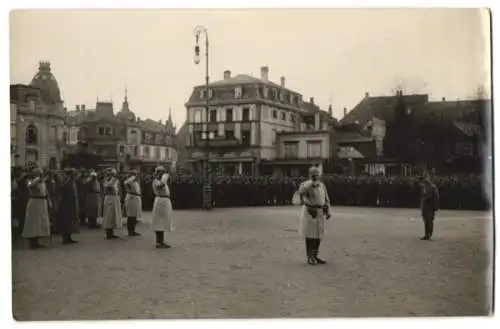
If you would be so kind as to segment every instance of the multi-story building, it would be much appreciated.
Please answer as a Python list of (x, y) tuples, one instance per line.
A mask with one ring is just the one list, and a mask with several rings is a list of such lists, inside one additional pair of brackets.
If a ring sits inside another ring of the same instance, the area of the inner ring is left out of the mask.
[[(301, 94), (286, 87), (285, 78), (281, 77), (280, 85), (269, 80), (269, 67), (262, 67), (260, 79), (247, 75), (242, 74), (232, 77), (230, 71), (225, 71), (223, 80), (210, 83), (207, 94), (205, 85), (196, 86), (186, 104), (187, 114), (187, 132), (186, 147), (189, 152), (188, 161), (192, 163), (195, 172), (201, 172), (203, 160), (208, 156), (211, 171), (221, 175), (257, 174), (274, 170), (269, 164), (280, 155), (279, 136), (284, 136), (289, 133), (302, 131), (303, 138), (308, 138), (304, 132), (308, 126), (317, 124), (320, 128), (320, 110), (317, 115), (309, 110), (304, 106)], [(312, 122), (306, 121), (309, 116), (313, 118)], [(209, 109), (208, 116), (206, 112), (207, 104)]]
[(66, 114), (57, 81), (51, 71), (50, 62), (41, 61), (37, 72), (29, 85), (15, 84), (10, 86), (11, 126), (11, 158), (14, 166), (22, 166), (32, 163), (48, 168), (57, 168), (63, 155), (65, 145), (64, 140), (64, 119)]
[(491, 115), (491, 99), (477, 99), (448, 101), (444, 98), (440, 101), (429, 101), (428, 95), (407, 95), (399, 90), (396, 95), (386, 96), (370, 96), (368, 92), (363, 99), (349, 112), (345, 111), (345, 116), (340, 121), (339, 145), (342, 152), (341, 157), (346, 161), (353, 162), (358, 168), (371, 174), (396, 174), (411, 175), (421, 171), (423, 167), (434, 168), (439, 172), (445, 173), (473, 171), (479, 172), (483, 170), (483, 151), (491, 148), (488, 144), (488, 119)]
[[(152, 172), (155, 166), (160, 165), (175, 167), (177, 158), (175, 126), (170, 113), (166, 123), (156, 122), (150, 119), (143, 120), (136, 118), (135, 113), (130, 110), (127, 94), (126, 93), (121, 109), (115, 116), (112, 102), (97, 102), (95, 110), (89, 110), (84, 113), (82, 120), (76, 120), (74, 130), (78, 132), (78, 140), (85, 143), (89, 151), (102, 157), (101, 166), (112, 166), (121, 171), (137, 168), (145, 172)], [(76, 110), (77, 114), (82, 112), (82, 106)], [(73, 118), (79, 117), (73, 114)]]

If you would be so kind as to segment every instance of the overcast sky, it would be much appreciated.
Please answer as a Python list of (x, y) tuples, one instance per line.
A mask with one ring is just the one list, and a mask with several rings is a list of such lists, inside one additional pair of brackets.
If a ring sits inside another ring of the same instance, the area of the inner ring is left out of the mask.
[(115, 112), (120, 109), (126, 85), (131, 108), (140, 118), (167, 119), (170, 104), (174, 119), (180, 127), (186, 116), (185, 104), (194, 86), (204, 82), (204, 65), (193, 65), (194, 27), (200, 24), (208, 29), (210, 40), (210, 80), (221, 80), (225, 69), (231, 70), (233, 75), (244, 73), (260, 77), (260, 66), (269, 66), (269, 78), (277, 83), (285, 75), (287, 87), (301, 93), (306, 101), (311, 96), (325, 110), (331, 101), (335, 117), (342, 117), (343, 107), (352, 108), (369, 92), (373, 95), (387, 95), (399, 84), (409, 93), (429, 93), (432, 99), (454, 99), (471, 97), (479, 85), (489, 86), (489, 18), (487, 10), (461, 9), (359, 10), (240, 10), (110, 11), (18, 11), (11, 13), (11, 83), (29, 83), (36, 72), (39, 60), (49, 60), (68, 110), (81, 103), (93, 108), (97, 99), (114, 101)]

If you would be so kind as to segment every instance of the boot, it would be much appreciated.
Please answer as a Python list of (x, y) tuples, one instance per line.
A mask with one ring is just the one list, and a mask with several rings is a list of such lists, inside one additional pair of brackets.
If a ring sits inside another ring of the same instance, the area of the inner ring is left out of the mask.
[(326, 264), (326, 261), (322, 260), (323, 259), (318, 258), (319, 250), (319, 248), (321, 240), (319, 239), (314, 239), (313, 251), (313, 255), (318, 265), (319, 264)]
[(312, 249), (312, 239), (308, 238), (307, 237), (305, 241), (306, 247), (307, 263), (310, 265), (317, 265), (317, 261), (316, 260), (313, 256)]
[(73, 240), (71, 236), (71, 234), (66, 234), (64, 235), (63, 236), (63, 242), (61, 243), (66, 244), (74, 244), (79, 242), (74, 240)]
[(164, 232), (162, 231), (156, 231), (156, 248), (164, 249), (166, 248), (170, 248), (170, 246), (164, 243)]
[(115, 239), (119, 238), (117, 237), (119, 236), (114, 235), (113, 229), (106, 229), (106, 239), (110, 240)]
[(430, 222), (429, 220), (428, 229), (428, 235), (430, 241), (432, 238), (434, 227), (434, 222), (432, 219)]
[(135, 231), (136, 222), (137, 222), (136, 218), (132, 217), (128, 217), (130, 218), (127, 218), (127, 224), (128, 236), (132, 237), (135, 236), (140, 236), (140, 234), (136, 232)]
[(96, 229), (100, 228), (100, 225), (97, 224), (97, 218), (93, 217), (89, 217), (88, 220), (88, 228), (91, 229)]
[(29, 248), (32, 249), (40, 249), (46, 247), (40, 244), (39, 245), (38, 238), (36, 237), (32, 238), (29, 238)]
[(428, 222), (425, 218), (424, 221), (424, 230), (425, 234), (424, 235), (420, 240), (429, 240), (429, 227)]

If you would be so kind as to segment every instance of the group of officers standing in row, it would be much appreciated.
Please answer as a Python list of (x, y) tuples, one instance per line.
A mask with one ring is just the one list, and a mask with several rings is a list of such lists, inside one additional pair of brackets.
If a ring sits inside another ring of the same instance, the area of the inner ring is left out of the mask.
[[(122, 184), (114, 168), (109, 168), (100, 176), (93, 169), (86, 176), (74, 169), (66, 169), (61, 172), (44, 173), (40, 168), (34, 167), (16, 182), (22, 186), (13, 187), (17, 192), (17, 200), (22, 200), (22, 190), (27, 194), (23, 197), (27, 203), (19, 202), (13, 207), (14, 216), (22, 220), (21, 231), (21, 237), (28, 239), (30, 248), (37, 249), (46, 247), (40, 243), (40, 238), (50, 238), (53, 233), (61, 234), (63, 245), (78, 243), (73, 238), (73, 233), (79, 232), (78, 223), (87, 223), (89, 229), (104, 228), (106, 240), (114, 240), (120, 236), (115, 235), (115, 230), (122, 229), (125, 217), (128, 237), (136, 237), (141, 235), (136, 232), (136, 225), (142, 213), (142, 203), (141, 186), (137, 171), (132, 171)], [(170, 197), (170, 190), (168, 186), (169, 176), (164, 167), (160, 166), (155, 169), (154, 177), (151, 183), (154, 195), (153, 214), (151, 229), (156, 233), (156, 248), (171, 248), (165, 243), (164, 232), (170, 232), (173, 212)], [(122, 193), (126, 194), (122, 203)], [(97, 222), (102, 218), (102, 225)]]

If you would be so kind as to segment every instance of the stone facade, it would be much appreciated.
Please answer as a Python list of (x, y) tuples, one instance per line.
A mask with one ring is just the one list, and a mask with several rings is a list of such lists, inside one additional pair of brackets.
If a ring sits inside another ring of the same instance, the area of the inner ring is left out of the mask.
[(65, 122), (65, 111), (57, 82), (51, 71), (50, 62), (40, 62), (38, 71), (35, 75), (30, 85), (16, 84), (10, 86), (10, 101), (11, 111), (15, 113), (14, 119), (11, 112), (11, 160), (13, 166), (23, 166), (31, 163), (35, 163), (44, 168), (57, 168), (62, 158), (65, 146), (64, 138)]

